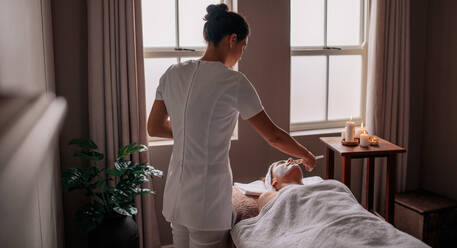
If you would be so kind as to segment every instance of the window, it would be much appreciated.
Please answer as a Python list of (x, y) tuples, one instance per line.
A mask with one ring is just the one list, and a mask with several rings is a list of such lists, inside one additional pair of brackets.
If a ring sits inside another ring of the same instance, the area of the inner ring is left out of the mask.
[(291, 45), (291, 101), (290, 105), (291, 131), (331, 128), (344, 126), (345, 121), (351, 117), (357, 122), (363, 121), (365, 113), (366, 61), (366, 0), (291, 0), (291, 35), (290, 39)]
[[(146, 110), (148, 116), (155, 99), (156, 89), (159, 83), (159, 79), (170, 65), (186, 61), (187, 60), (200, 58), (204, 53), (206, 46), (203, 36), (204, 17), (206, 13), (206, 7), (211, 4), (219, 4), (222, 0), (142, 0), (143, 41), (144, 47), (144, 58), (146, 89)], [(153, 137), (149, 137), (149, 141), (162, 141), (167, 139)], [(231, 1), (223, 1), (231, 8)], [(233, 137), (237, 138), (237, 125)]]

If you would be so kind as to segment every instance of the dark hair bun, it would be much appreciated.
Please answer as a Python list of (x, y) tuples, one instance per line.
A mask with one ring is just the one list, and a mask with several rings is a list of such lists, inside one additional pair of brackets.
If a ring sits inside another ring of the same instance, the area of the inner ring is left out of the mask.
[(205, 15), (204, 20), (208, 21), (208, 20), (216, 18), (228, 12), (228, 7), (226, 4), (222, 3), (217, 5), (213, 4), (209, 5), (206, 9), (207, 11), (207, 15)]
[(237, 34), (237, 40), (240, 41), (244, 40), (249, 34), (249, 27), (245, 19), (240, 15), (234, 12), (228, 10), (228, 6), (225, 4), (211, 4), (206, 9), (208, 14), (204, 17), (205, 23), (203, 29), (203, 37), (208, 43), (212, 43), (216, 46), (226, 35)]

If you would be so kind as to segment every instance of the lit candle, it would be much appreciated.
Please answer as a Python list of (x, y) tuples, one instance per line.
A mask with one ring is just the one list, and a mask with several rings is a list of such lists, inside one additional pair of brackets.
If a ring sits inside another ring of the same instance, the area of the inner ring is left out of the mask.
[(355, 124), (352, 120), (352, 115), (350, 119), (350, 120), (346, 122), (345, 129), (345, 134), (346, 132), (345, 139), (346, 141), (350, 142), (354, 141), (355, 128)]
[(376, 137), (372, 136), (373, 137), (369, 137), (369, 141), (370, 145), (378, 145), (378, 141)]
[(368, 147), (369, 143), (369, 137), (367, 133), (363, 133), (361, 134), (360, 135), (360, 147)]
[(355, 135), (355, 138), (360, 138), (360, 135), (363, 133), (368, 133), (368, 132), (364, 127), (364, 125), (362, 121), (361, 126), (357, 131)]

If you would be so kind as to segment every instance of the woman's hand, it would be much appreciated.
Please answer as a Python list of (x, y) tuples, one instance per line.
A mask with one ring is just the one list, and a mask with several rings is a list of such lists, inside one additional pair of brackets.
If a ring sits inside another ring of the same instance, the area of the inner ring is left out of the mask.
[(303, 164), (306, 170), (307, 171), (309, 172), (313, 170), (316, 164), (317, 159), (312, 153), (308, 152), (308, 155), (303, 158), (295, 160), (292, 162), (299, 164)]
[(302, 158), (303, 162), (303, 164), (305, 167), (306, 171), (311, 172), (314, 168), (316, 164), (316, 158), (310, 151), (307, 157)]

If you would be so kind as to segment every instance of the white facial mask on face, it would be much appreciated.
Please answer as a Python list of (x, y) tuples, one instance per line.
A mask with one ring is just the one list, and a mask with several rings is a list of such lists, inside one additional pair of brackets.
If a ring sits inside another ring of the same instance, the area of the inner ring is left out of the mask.
[(276, 165), (275, 166), (273, 170), (273, 173), (280, 179), (284, 176), (292, 169), (296, 167), (299, 167), (299, 164), (295, 163), (295, 161), (291, 159), (290, 159), (286, 161), (281, 161)]

